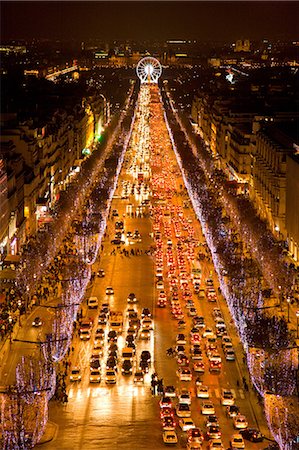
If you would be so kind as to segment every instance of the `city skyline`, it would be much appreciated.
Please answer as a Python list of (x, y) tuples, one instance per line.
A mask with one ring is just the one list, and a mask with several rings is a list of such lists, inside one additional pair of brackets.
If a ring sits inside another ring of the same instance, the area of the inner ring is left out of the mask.
[(40, 39), (44, 38), (53, 39), (141, 39), (158, 40), (180, 38), (203, 40), (234, 40), (239, 38), (258, 39), (266, 38), (287, 39), (297, 39), (299, 33), (298, 20), (299, 6), (297, 2), (220, 2), (187, 2), (177, 1), (152, 2), (148, 1), (136, 2), (119, 1), (111, 2), (55, 2), (11, 2), (3, 1), (1, 5), (1, 39)]

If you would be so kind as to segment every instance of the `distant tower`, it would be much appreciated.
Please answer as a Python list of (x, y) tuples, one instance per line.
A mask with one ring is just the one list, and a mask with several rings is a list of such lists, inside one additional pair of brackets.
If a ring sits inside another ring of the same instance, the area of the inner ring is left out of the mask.
[(234, 51), (237, 52), (250, 52), (250, 41), (247, 39), (243, 40), (238, 40), (236, 41)]

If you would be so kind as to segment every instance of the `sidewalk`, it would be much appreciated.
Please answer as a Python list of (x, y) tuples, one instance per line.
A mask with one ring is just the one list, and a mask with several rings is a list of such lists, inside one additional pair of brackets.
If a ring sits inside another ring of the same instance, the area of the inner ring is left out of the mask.
[(48, 420), (46, 427), (46, 429), (39, 443), (35, 445), (38, 446), (47, 443), (53, 440), (56, 436), (58, 432), (59, 427), (56, 423), (49, 421)]

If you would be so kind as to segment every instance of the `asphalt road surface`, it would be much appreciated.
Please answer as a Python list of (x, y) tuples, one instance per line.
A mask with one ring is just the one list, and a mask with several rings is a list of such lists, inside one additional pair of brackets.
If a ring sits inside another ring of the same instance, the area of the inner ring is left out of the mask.
[[(164, 170), (173, 175), (175, 196), (162, 203), (152, 197), (151, 204), (142, 208), (145, 217), (135, 217), (136, 208), (149, 197), (149, 191), (138, 194), (133, 184), (137, 185), (135, 165), (148, 163), (148, 127), (152, 125), (148, 118), (148, 112), (152, 107), (144, 94), (124, 165), (121, 172), (116, 193), (110, 210), (117, 210), (118, 216), (110, 217), (102, 250), (93, 270), (104, 269), (105, 278), (96, 278), (94, 283), (90, 285), (86, 297), (97, 296), (100, 304), (108, 300), (111, 310), (121, 310), (124, 315), (124, 330), (117, 343), (120, 350), (125, 346), (125, 330), (128, 326), (126, 315), (128, 293), (134, 292), (138, 301), (136, 305), (139, 314), (145, 306), (152, 311), (154, 325), (149, 342), (136, 338), (136, 355), (134, 359), (134, 370), (137, 366), (141, 351), (145, 349), (151, 351), (152, 359), (149, 373), (145, 375), (144, 384), (135, 386), (132, 375), (122, 376), (119, 361), (116, 385), (105, 384), (105, 364), (108, 339), (105, 340), (101, 371), (102, 375), (101, 383), (92, 385), (89, 381), (89, 362), (92, 351), (97, 319), (99, 310), (88, 310), (86, 300), (83, 306), (83, 317), (94, 319), (93, 335), (89, 341), (82, 342), (76, 333), (72, 344), (75, 350), (71, 356), (71, 365), (80, 367), (82, 378), (80, 382), (67, 382), (69, 401), (65, 406), (55, 400), (50, 401), (49, 418), (58, 425), (57, 433), (52, 441), (43, 445), (44, 450), (115, 449), (137, 450), (166, 448), (162, 440), (162, 429), (159, 414), (159, 397), (152, 395), (150, 384), (152, 372), (156, 372), (166, 385), (174, 385), (176, 389), (188, 388), (192, 396), (192, 420), (205, 432), (205, 420), (200, 411), (202, 400), (195, 397), (195, 374), (190, 382), (179, 381), (176, 371), (178, 367), (176, 358), (166, 356), (166, 349), (174, 347), (178, 328), (178, 321), (171, 316), (169, 302), (166, 308), (156, 307), (158, 294), (155, 272), (155, 256), (147, 251), (156, 244), (153, 238), (154, 208), (160, 206), (164, 208), (173, 206), (183, 211), (183, 218), (193, 229), (197, 245), (206, 243), (199, 223), (191, 207), (186, 207), (187, 196), (179, 170), (169, 140), (164, 141), (164, 156), (160, 167), (151, 164), (150, 178), (142, 183), (154, 190), (154, 180), (163, 180)], [(242, 376), (247, 374), (242, 362), (242, 349), (229, 315), (224, 299), (219, 294), (216, 304), (193, 294), (194, 303), (199, 315), (205, 316), (206, 327), (215, 327), (212, 312), (217, 305), (221, 308), (236, 354), (236, 361), (226, 361), (220, 344), (218, 346), (222, 359), (222, 368), (220, 374), (211, 374), (208, 369), (208, 359), (203, 350), (205, 372), (201, 381), (209, 387), (210, 399), (214, 404), (221, 429), (224, 448), (228, 448), (231, 435), (235, 432), (231, 419), (227, 418), (220, 400), (221, 388), (231, 388), (235, 395), (236, 403), (247, 418), (250, 426), (265, 430), (266, 426), (255, 396), (243, 389)], [(171, 215), (168, 219), (171, 236), (162, 230), (163, 249), (166, 249), (168, 238), (172, 240), (173, 252), (176, 256), (178, 239), (172, 227), (175, 217)], [(119, 248), (111, 242), (115, 233), (115, 222), (123, 219), (125, 242)], [(202, 284), (210, 275), (213, 279), (216, 291), (218, 287), (216, 275), (210, 262), (202, 262)], [(189, 335), (192, 320), (187, 309), (183, 308), (187, 327), (182, 331), (187, 337), (187, 354), (189, 354)], [(177, 426), (178, 441), (177, 448), (186, 448), (186, 434)], [(167, 283), (168, 266), (164, 266), (165, 294), (170, 298), (170, 287)], [(260, 449), (266, 447), (265, 443), (253, 444), (246, 441), (246, 449)], [(127, 238), (127, 232), (137, 230), (142, 239)], [(119, 249), (134, 250), (135, 255), (125, 256)], [(106, 296), (107, 286), (113, 287), (114, 295)], [(165, 125), (161, 124), (161, 139), (165, 139)], [(126, 182), (129, 196), (123, 195)], [(208, 440), (204, 441), (203, 448), (208, 448)], [(158, 115), (155, 120), (163, 120)]]

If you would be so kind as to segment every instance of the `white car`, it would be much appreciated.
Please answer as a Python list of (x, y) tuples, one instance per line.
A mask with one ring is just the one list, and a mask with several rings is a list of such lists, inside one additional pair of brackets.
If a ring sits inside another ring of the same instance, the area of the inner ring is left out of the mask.
[(248, 426), (248, 422), (245, 416), (243, 415), (238, 414), (235, 418), (234, 416), (233, 422), (235, 429), (246, 429)]
[(143, 319), (142, 320), (142, 328), (145, 329), (152, 330), (153, 328), (153, 322), (150, 318), (146, 317)]
[(209, 441), (208, 448), (210, 450), (224, 450), (224, 447), (222, 441), (219, 439), (213, 439)]
[(163, 290), (164, 288), (164, 284), (162, 280), (159, 280), (156, 284), (156, 288), (159, 289)]
[(179, 421), (179, 425), (183, 431), (188, 431), (190, 429), (195, 428), (195, 425), (192, 419), (190, 418), (181, 418)]
[(221, 404), (224, 406), (230, 406), (234, 405), (235, 399), (234, 400), (234, 395), (231, 389), (222, 389), (221, 398)]
[(190, 369), (188, 368), (179, 368), (177, 371), (177, 375), (181, 381), (192, 381), (192, 373)]
[(204, 374), (205, 370), (204, 362), (202, 361), (198, 361), (193, 363), (193, 368), (194, 372), (202, 374)]
[(105, 379), (106, 384), (115, 384), (116, 382), (116, 374), (115, 370), (109, 369), (110, 370), (106, 370), (106, 374)]
[(196, 386), (196, 394), (198, 398), (209, 399), (209, 389), (208, 387), (201, 384)]
[(215, 409), (213, 403), (209, 401), (205, 401), (207, 402), (203, 402), (201, 406), (201, 413), (204, 415), (214, 415), (215, 413)]
[(202, 448), (202, 444), (198, 442), (196, 442), (190, 441), (192, 442), (187, 442), (187, 446), (186, 449), (189, 450), (201, 450)]
[(225, 353), (225, 359), (228, 361), (235, 361), (235, 352), (232, 350), (227, 350)]
[(112, 287), (107, 287), (106, 290), (106, 295), (114, 295), (114, 291)]
[(220, 354), (216, 353), (213, 353), (209, 355), (209, 359), (210, 363), (212, 361), (217, 363), (221, 363), (222, 361)]
[(149, 340), (150, 338), (150, 330), (148, 329), (142, 329), (140, 332), (140, 339), (143, 340)]
[(90, 383), (100, 383), (101, 381), (101, 374), (100, 369), (92, 369), (90, 372)]
[(231, 438), (230, 443), (231, 448), (244, 449), (245, 449), (245, 444), (243, 438), (241, 434), (233, 434)]
[(186, 404), (191, 405), (191, 396), (189, 392), (185, 390), (182, 390), (180, 394), (178, 396), (179, 403), (184, 403)]
[(177, 444), (178, 440), (176, 432), (173, 430), (168, 430), (164, 431), (162, 436), (163, 438), (163, 442), (166, 444)]

